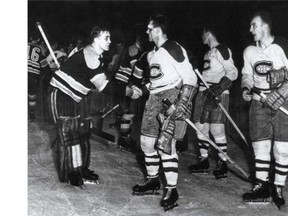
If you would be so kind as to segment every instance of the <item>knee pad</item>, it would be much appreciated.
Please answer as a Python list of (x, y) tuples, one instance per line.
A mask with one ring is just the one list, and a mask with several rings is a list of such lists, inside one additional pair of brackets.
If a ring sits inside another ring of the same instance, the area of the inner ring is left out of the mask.
[(209, 124), (207, 123), (201, 124), (200, 122), (196, 122), (195, 125), (197, 128), (201, 133), (196, 132), (197, 136), (199, 140), (206, 140), (205, 136), (209, 137)]
[(210, 127), (210, 131), (214, 138), (216, 143), (225, 143), (227, 142), (225, 132), (225, 128), (224, 124), (211, 124)]
[(261, 141), (253, 142), (252, 144), (254, 152), (255, 158), (261, 159), (265, 160), (270, 161), (271, 141), (272, 140), (265, 140)]
[(144, 136), (146, 135), (141, 135), (140, 138), (141, 147), (142, 151), (146, 154), (151, 154), (157, 151), (155, 149), (156, 138), (152, 137)]
[(277, 160), (275, 161), (284, 161), (282, 162), (287, 163), (288, 161), (288, 142), (284, 142), (276, 141), (275, 140), (273, 150), (275, 159)]

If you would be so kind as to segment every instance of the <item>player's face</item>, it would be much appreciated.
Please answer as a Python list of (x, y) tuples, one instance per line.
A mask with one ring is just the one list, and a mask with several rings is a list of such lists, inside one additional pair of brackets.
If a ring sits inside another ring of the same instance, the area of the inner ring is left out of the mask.
[(264, 34), (264, 24), (259, 16), (257, 16), (253, 18), (250, 24), (250, 31), (254, 38), (254, 41), (260, 41), (262, 38)]
[(103, 51), (108, 51), (111, 43), (110, 36), (110, 32), (108, 31), (104, 31), (102, 32), (101, 32), (99, 37), (97, 37), (98, 45)]
[(203, 30), (202, 39), (203, 44), (207, 44), (208, 46), (209, 42), (209, 32), (204, 32)]
[(155, 41), (155, 40), (157, 36), (156, 31), (156, 29), (153, 24), (153, 21), (150, 21), (147, 27), (147, 29), (146, 33), (148, 34), (149, 40), (150, 42)]

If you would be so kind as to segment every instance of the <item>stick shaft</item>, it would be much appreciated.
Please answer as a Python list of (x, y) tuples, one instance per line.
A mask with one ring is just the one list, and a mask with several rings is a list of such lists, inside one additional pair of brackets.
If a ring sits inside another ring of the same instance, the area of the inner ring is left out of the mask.
[(208, 142), (217, 150), (236, 168), (246, 177), (249, 178), (249, 175), (237, 164), (225, 153), (218, 147), (216, 143), (215, 143), (200, 131), (189, 119), (185, 119), (186, 122), (192, 127), (200, 134), (205, 137)]
[(44, 32), (40, 23), (38, 21), (36, 24), (43, 38), (50, 53), (58, 69), (60, 68), (60, 65), (53, 51), (47, 38)]
[[(244, 141), (247, 146), (249, 146), (247, 141), (245, 137), (238, 127), (237, 126), (236, 124), (228, 113), (224, 107), (220, 102), (219, 105), (221, 109), (224, 113), (230, 122), (233, 126)], [(199, 71), (197, 70), (199, 69), (196, 69), (194, 70), (205, 86), (207, 88), (209, 88), (208, 84), (206, 82), (203, 78)]]

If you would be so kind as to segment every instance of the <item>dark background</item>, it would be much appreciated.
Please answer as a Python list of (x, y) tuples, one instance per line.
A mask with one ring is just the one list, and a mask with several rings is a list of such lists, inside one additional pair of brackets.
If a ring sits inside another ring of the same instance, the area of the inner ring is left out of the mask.
[(167, 15), (170, 19), (170, 32), (169, 37), (181, 43), (198, 56), (203, 55), (203, 48), (201, 41), (201, 34), (204, 25), (208, 23), (217, 25), (222, 34), (220, 40), (231, 48), (234, 56), (238, 59), (242, 55), (244, 47), (251, 41), (249, 34), (249, 17), (253, 11), (262, 9), (270, 11), (274, 20), (273, 27), (273, 32), (284, 36), (288, 39), (288, 2), (284, 1), (28, 1), (28, 30), (35, 26), (36, 21), (40, 21), (47, 35), (49, 40), (57, 40), (61, 42), (67, 42), (72, 39), (77, 35), (87, 36), (94, 25), (100, 22), (108, 22), (112, 29), (112, 44), (118, 40), (124, 40), (128, 43), (133, 40), (133, 33), (137, 30), (145, 32), (148, 18), (151, 14), (159, 12)]

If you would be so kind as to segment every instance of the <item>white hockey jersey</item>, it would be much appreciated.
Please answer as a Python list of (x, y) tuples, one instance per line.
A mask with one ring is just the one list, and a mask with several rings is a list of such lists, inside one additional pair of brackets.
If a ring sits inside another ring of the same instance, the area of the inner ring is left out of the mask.
[[(219, 45), (213, 48), (206, 53), (204, 57), (204, 63), (202, 76), (204, 81), (206, 81), (209, 85), (215, 83), (219, 83), (222, 77), (226, 76), (228, 78), (232, 81), (236, 80), (238, 76), (238, 71), (234, 64), (234, 63), (231, 50), (227, 47), (221, 44), (219, 44)], [(207, 88), (203, 85), (205, 84), (200, 83), (200, 86), (199, 91), (203, 91)], [(228, 89), (223, 93), (229, 93)]]
[(153, 94), (176, 87), (178, 85), (182, 82), (196, 87), (197, 85), (197, 77), (189, 60), (185, 49), (176, 42), (171, 40), (167, 40), (161, 47), (155, 49), (148, 53), (147, 59), (148, 61), (150, 73), (150, 82), (146, 85), (151, 94)]
[(256, 45), (251, 45), (246, 48), (243, 55), (244, 59), (244, 65), (242, 69), (242, 78), (241, 87), (243, 88), (245, 87), (249, 89), (256, 88), (259, 90), (266, 92), (270, 92), (271, 91), (269, 83), (267, 80), (267, 72), (272, 69), (279, 69), (285, 66), (288, 68), (288, 42), (286, 39), (279, 37), (275, 37), (275, 38), (272, 44), (266, 48), (258, 47)]

